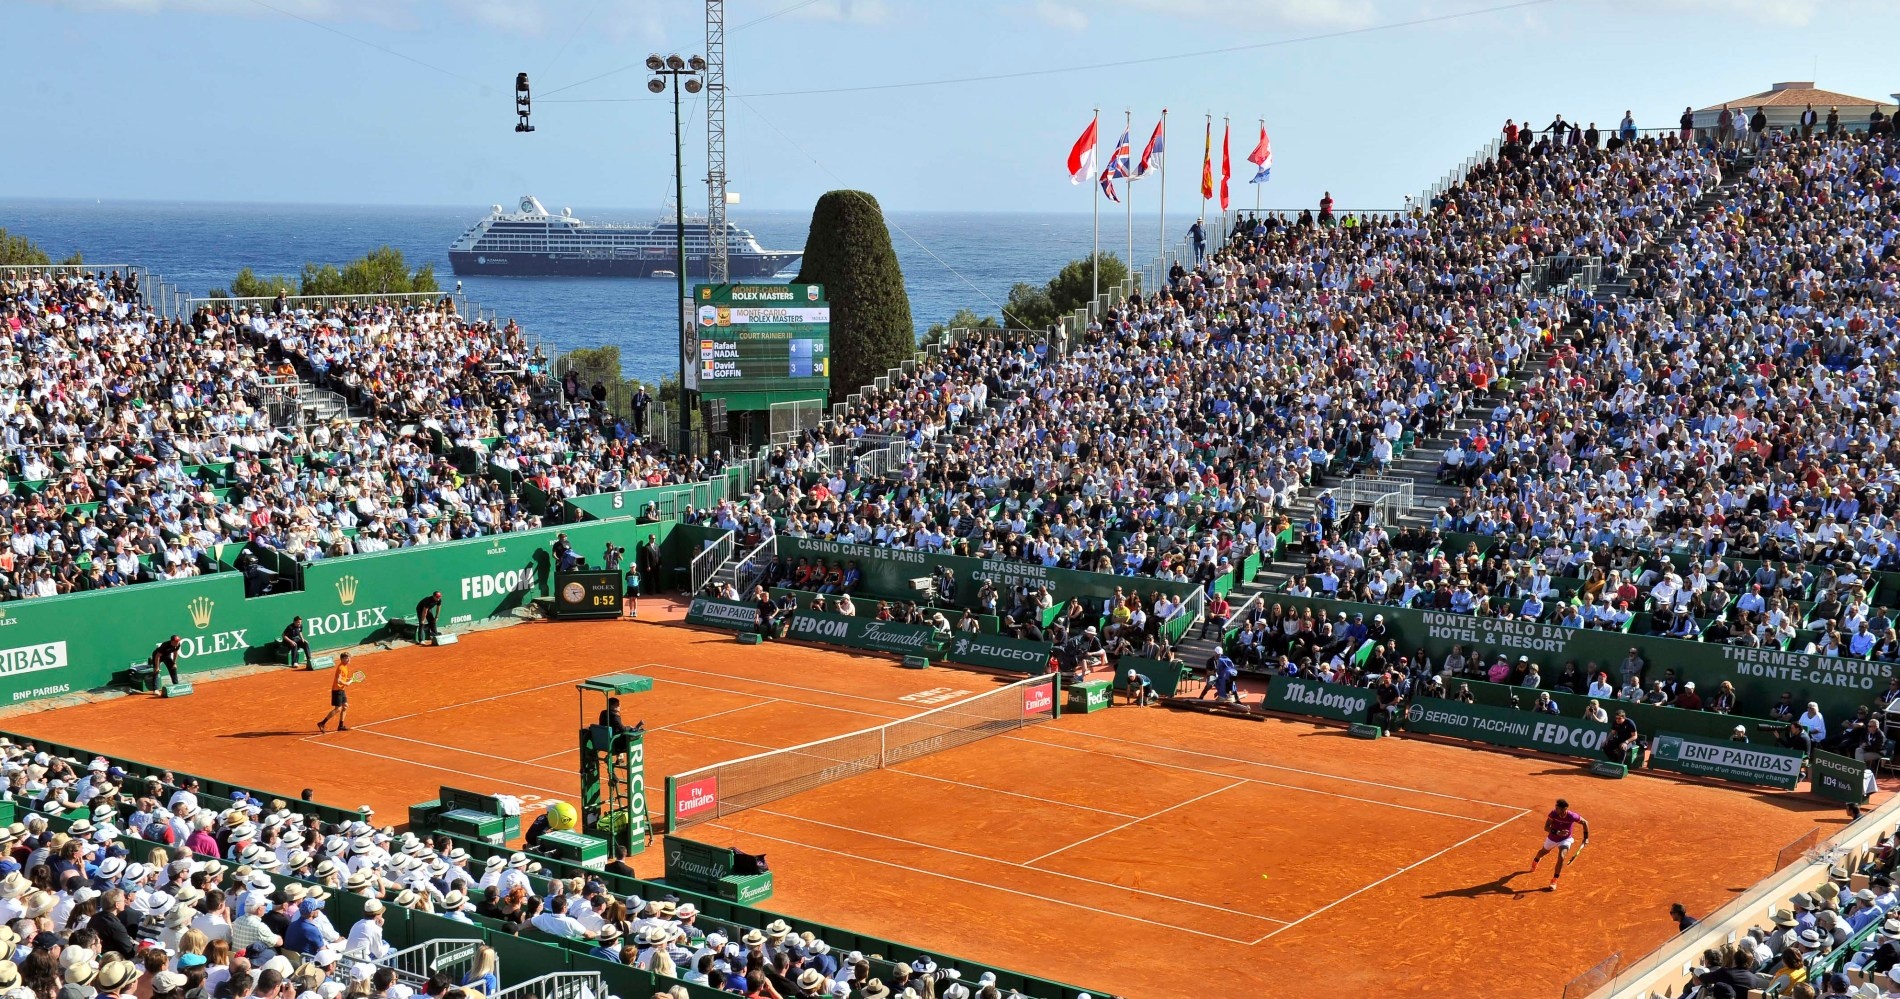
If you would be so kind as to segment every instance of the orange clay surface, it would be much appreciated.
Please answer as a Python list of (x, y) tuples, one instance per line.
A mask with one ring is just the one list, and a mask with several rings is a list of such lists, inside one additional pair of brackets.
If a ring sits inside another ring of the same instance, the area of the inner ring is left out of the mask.
[[(1611, 952), (1633, 962), (1672, 935), (1671, 901), (1705, 914), (1771, 872), (1778, 849), (1818, 825), (1824, 838), (1845, 821), (1840, 809), (1801, 796), (1641, 775), (1615, 782), (1587, 776), (1578, 764), (1402, 738), (1362, 741), (1306, 721), (1241, 719), (1116, 705), (816, 789), (694, 830), (693, 837), (768, 853), (777, 879), (771, 909), (949, 954), (1140, 999), (1203, 994), (1210, 979), (1228, 994), (1549, 997)], [(659, 809), (663, 775), (879, 724), (991, 688), (1003, 681), (956, 669), (904, 670), (889, 659), (783, 644), (741, 647), (726, 633), (645, 621), (532, 624), (466, 635), (452, 648), (408, 648), (356, 658), (369, 680), (351, 692), (350, 732), (317, 736), (313, 725), (328, 707), (328, 672), (273, 672), (200, 685), (189, 699), (130, 697), (4, 719), (0, 727), (292, 795), (309, 786), (324, 803), (374, 806), (381, 823), (401, 823), (410, 803), (435, 797), (440, 785), (521, 795), (528, 805), (576, 794), (577, 680), (628, 670), (653, 676), (654, 691), (627, 699), (626, 721), (646, 720), (649, 799)], [(1553, 862), (1529, 874), (1545, 811), (1562, 795), (1590, 821), (1595, 839), (1555, 894), (1543, 892)], [(643, 876), (661, 876), (658, 848), (633, 859)]]

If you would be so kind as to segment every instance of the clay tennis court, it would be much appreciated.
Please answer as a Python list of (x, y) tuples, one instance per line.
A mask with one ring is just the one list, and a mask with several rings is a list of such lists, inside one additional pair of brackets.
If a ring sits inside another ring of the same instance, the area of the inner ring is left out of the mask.
[[(770, 909), (1126, 996), (1194, 995), (1214, 972), (1223, 992), (1428, 996), (1454, 989), (1490, 996), (1546, 997), (1612, 952), (1631, 962), (1672, 936), (1671, 901), (1705, 914), (1771, 871), (1779, 848), (1821, 825), (1823, 837), (1846, 820), (1838, 808), (1797, 795), (1646, 776), (1606, 782), (1570, 763), (1411, 739), (1354, 740), (1335, 727), (1121, 707), (1024, 729), (816, 789), (690, 830), (691, 837), (768, 853), (777, 878)], [(881, 724), (998, 687), (1000, 679), (955, 669), (903, 670), (893, 660), (791, 645), (739, 646), (730, 635), (667, 622), (535, 623), (466, 635), (452, 648), (405, 648), (357, 658), (370, 680), (352, 691), (351, 732), (316, 736), (314, 724), (327, 708), (329, 674), (281, 671), (206, 683), (181, 701), (134, 696), (0, 720), (0, 727), (291, 794), (309, 786), (323, 803), (374, 806), (382, 823), (401, 823), (407, 804), (435, 797), (440, 784), (540, 801), (575, 796), (576, 680), (621, 671), (652, 675), (655, 689), (627, 700), (625, 719), (646, 721), (649, 800), (657, 813), (663, 775)], [(1541, 815), (1562, 795), (1590, 820), (1596, 838), (1556, 894), (1541, 892), (1549, 870), (1522, 874), (1541, 839)], [(661, 876), (658, 845), (634, 860), (642, 876)]]

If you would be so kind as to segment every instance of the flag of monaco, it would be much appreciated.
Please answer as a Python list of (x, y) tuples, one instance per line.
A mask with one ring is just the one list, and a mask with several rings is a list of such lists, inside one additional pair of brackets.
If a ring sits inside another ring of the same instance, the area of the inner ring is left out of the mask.
[(1098, 120), (1093, 120), (1077, 140), (1068, 156), (1067, 164), (1072, 184), (1079, 185), (1093, 179), (1095, 162)]

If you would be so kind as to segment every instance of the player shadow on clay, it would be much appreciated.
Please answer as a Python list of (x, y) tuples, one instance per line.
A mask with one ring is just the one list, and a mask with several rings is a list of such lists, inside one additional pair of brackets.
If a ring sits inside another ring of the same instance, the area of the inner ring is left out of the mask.
[(1514, 897), (1535, 893), (1537, 889), (1520, 889), (1512, 887), (1509, 882), (1516, 877), (1531, 872), (1526, 870), (1518, 870), (1487, 882), (1467, 887), (1449, 889), (1421, 896), (1424, 899), (1459, 898), (1474, 898), (1490, 895), (1502, 895)]

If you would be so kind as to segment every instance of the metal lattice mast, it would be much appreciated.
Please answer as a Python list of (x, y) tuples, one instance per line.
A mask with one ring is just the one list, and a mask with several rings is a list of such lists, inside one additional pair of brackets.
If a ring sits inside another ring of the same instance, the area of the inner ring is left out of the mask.
[(726, 151), (724, 85), (725, 50), (724, 0), (706, 0), (706, 62), (705, 80), (708, 189), (709, 282), (722, 283), (729, 280), (728, 259)]

